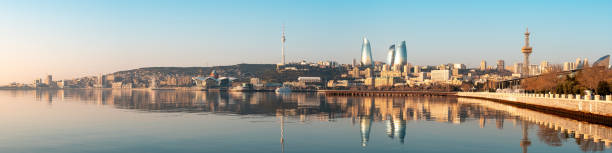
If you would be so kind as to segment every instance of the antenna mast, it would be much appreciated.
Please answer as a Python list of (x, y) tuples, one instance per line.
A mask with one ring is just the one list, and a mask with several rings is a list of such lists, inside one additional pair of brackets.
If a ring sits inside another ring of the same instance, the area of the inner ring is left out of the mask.
[(282, 55), (281, 64), (284, 65), (286, 64), (285, 59), (285, 40), (286, 42), (285, 33), (285, 26), (283, 23), (282, 28), (282, 35), (281, 39), (282, 45), (281, 52), (282, 50)]

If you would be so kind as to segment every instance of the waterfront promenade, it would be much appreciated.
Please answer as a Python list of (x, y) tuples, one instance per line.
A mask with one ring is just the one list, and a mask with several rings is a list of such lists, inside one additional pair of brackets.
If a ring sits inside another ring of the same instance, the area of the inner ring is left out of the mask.
[(524, 107), (547, 112), (566, 117), (574, 118), (607, 125), (612, 125), (612, 96), (609, 95), (604, 97), (596, 95), (592, 97), (586, 96), (567, 94), (542, 94), (520, 93), (502, 93), (480, 92), (458, 92), (456, 96), (461, 97), (483, 99)]
[(547, 127), (567, 134), (575, 138), (585, 140), (590, 140), (596, 143), (602, 142), (607, 146), (612, 146), (612, 128), (608, 126), (584, 122), (577, 120), (539, 112), (523, 108), (519, 108), (499, 103), (494, 102), (487, 100), (476, 99), (470, 98), (464, 98), (458, 97), (458, 104), (475, 104), (494, 109), (503, 111), (508, 113), (512, 116), (518, 117), (522, 120), (528, 121), (538, 125)]
[(319, 92), (329, 96), (454, 96), (468, 98), (483, 99), (492, 101), (545, 112), (561, 116), (584, 121), (612, 126), (612, 95), (602, 96), (597, 95), (593, 96), (589, 96), (568, 94), (541, 94), (519, 93), (504, 93), (482, 92), (447, 92), (425, 91), (368, 91), (346, 90), (319, 90)]

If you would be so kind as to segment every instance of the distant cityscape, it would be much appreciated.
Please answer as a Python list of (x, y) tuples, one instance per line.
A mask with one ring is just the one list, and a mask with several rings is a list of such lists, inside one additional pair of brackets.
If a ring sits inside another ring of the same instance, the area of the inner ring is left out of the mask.
[(520, 49), (524, 56), (524, 61), (508, 65), (502, 58), (491, 64), (482, 59), (478, 68), (469, 68), (463, 63), (452, 63), (436, 65), (414, 65), (407, 61), (408, 54), (405, 41), (391, 45), (388, 49), (386, 61), (374, 61), (369, 40), (365, 36), (363, 39), (360, 62), (353, 58), (352, 64), (339, 64), (334, 61), (307, 62), (309, 61), (291, 62), (285, 62), (286, 40), (284, 27), (281, 38), (281, 62), (277, 64), (241, 64), (230, 66), (204, 67), (163, 67), (143, 68), (112, 73), (64, 80), (54, 80), (52, 74), (35, 80), (30, 83), (20, 83), (14, 82), (1, 89), (59, 89), (82, 88), (110, 88), (123, 89), (144, 88), (164, 90), (271, 90), (283, 86), (288, 86), (296, 90), (311, 91), (323, 89), (383, 90), (424, 90), (447, 91), (483, 91), (503, 88), (520, 89), (519, 84), (503, 87), (505, 81), (518, 80), (551, 73), (570, 72), (592, 67), (601, 67), (610, 70), (610, 55), (605, 55), (591, 64), (587, 58), (576, 58), (576, 60), (555, 64), (543, 60), (538, 64), (530, 64), (529, 57), (533, 50), (529, 43), (530, 32), (526, 29), (524, 46)]

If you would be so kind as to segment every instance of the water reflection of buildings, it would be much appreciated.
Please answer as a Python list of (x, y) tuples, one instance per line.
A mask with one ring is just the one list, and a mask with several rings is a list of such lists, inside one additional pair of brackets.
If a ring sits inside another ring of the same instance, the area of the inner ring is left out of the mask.
[(513, 116), (522, 121), (522, 127), (523, 135), (519, 145), (523, 148), (523, 152), (527, 152), (527, 147), (530, 146), (531, 142), (528, 137), (527, 129), (532, 125), (536, 125), (539, 127), (537, 133), (539, 140), (550, 146), (562, 146), (565, 141), (573, 138), (582, 151), (588, 152), (601, 151), (612, 146), (612, 128), (602, 125), (588, 123), (566, 118), (521, 108), (514, 107), (489, 101), (465, 98), (458, 98), (459, 104), (466, 105), (479, 105), (491, 109), (503, 111), (509, 115), (506, 116)]
[[(238, 93), (216, 92), (182, 91), (115, 90), (37, 90), (35, 94), (36, 99), (51, 104), (63, 101), (83, 102), (122, 109), (157, 112), (178, 112), (278, 116), (282, 120), (286, 119), (297, 120), (301, 122), (320, 121), (332, 121), (337, 118), (349, 118), (354, 124), (358, 124), (361, 141), (361, 146), (366, 147), (370, 139), (371, 131), (373, 123), (380, 122), (386, 126), (384, 134), (391, 139), (397, 139), (398, 143), (403, 143), (407, 137), (406, 128), (410, 122), (430, 121), (453, 124), (460, 124), (470, 120), (477, 122), (481, 128), (485, 128), (487, 120), (495, 122), (495, 126), (499, 129), (503, 129), (504, 122), (510, 122), (515, 125), (520, 124), (525, 136), (520, 140), (520, 145), (525, 153), (531, 142), (527, 133), (531, 125), (538, 127), (537, 135), (540, 140), (552, 146), (559, 146), (569, 139), (574, 138), (581, 149), (585, 151), (599, 151), (609, 147), (612, 141), (612, 128), (600, 125), (586, 123), (528, 110), (487, 101), (462, 98), (432, 97), (338, 97), (318, 95), (314, 93), (297, 93), (286, 95), (277, 95), (273, 93)], [(28, 94), (28, 91), (14, 93), (15, 95)], [(281, 136), (281, 144), (284, 140), (284, 136)], [(281, 130), (281, 135), (285, 134)]]

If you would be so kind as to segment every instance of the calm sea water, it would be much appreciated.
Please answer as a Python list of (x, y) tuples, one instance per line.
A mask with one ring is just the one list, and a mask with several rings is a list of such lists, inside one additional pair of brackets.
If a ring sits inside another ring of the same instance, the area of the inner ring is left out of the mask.
[(392, 152), (457, 152), (461, 153), (494, 152), (502, 153), (533, 152), (610, 152), (612, 128), (578, 121), (483, 100), (441, 97), (332, 97), (310, 93), (295, 93), (280, 95), (273, 93), (237, 93), (180, 91), (116, 90), (57, 90), (23, 91), (0, 90), (0, 152), (15, 153), (132, 152), (154, 153), (159, 152), (246, 152), (267, 153), (282, 152), (293, 153)]

